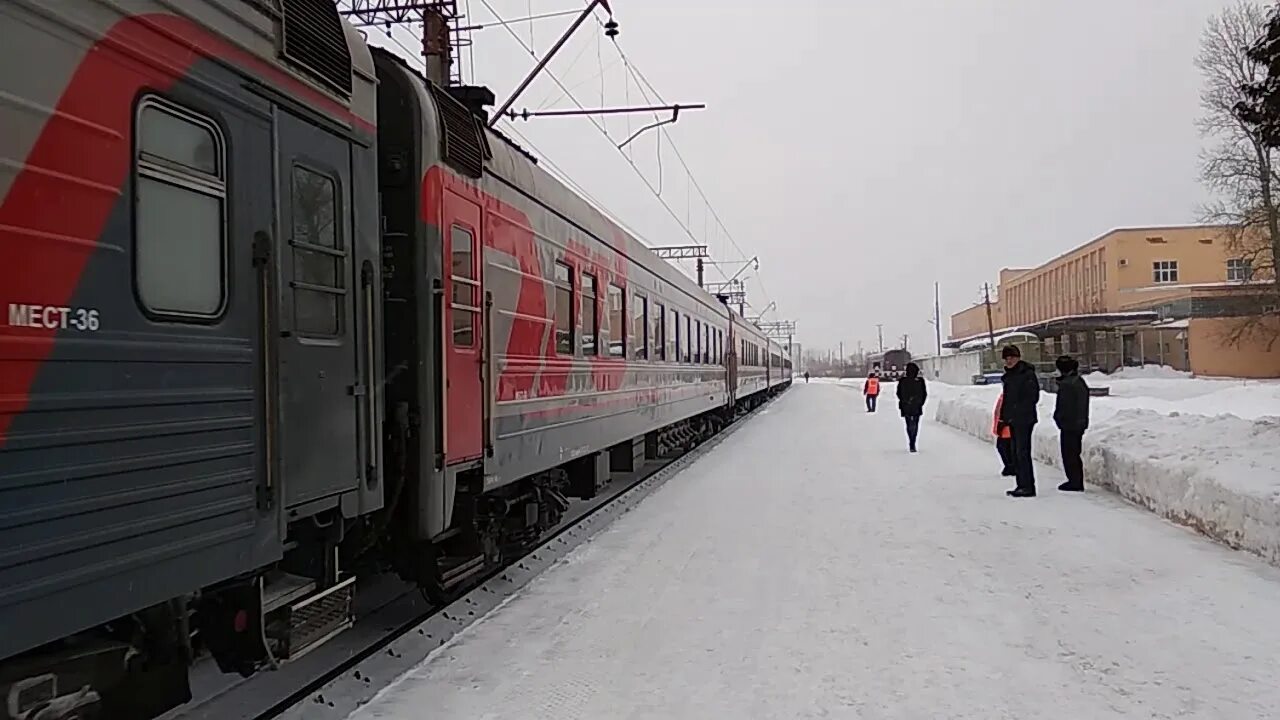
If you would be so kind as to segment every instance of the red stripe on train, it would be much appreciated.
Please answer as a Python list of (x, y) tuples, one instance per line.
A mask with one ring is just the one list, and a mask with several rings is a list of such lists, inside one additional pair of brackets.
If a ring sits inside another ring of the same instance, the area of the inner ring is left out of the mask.
[[(106, 222), (119, 199), (131, 165), (131, 133), (135, 99), (142, 90), (168, 91), (200, 58), (221, 58), (291, 92), (306, 103), (329, 110), (363, 131), (373, 132), (373, 125), (353, 115), (340, 104), (260, 59), (212, 35), (188, 20), (168, 15), (143, 15), (122, 20), (92, 46), (75, 70), (0, 207), (0, 313), (0, 322), (9, 324), (9, 305), (64, 307), (71, 302), (90, 256), (97, 250)], [(57, 329), (7, 326), (0, 340), (4, 372), (0, 373), (0, 448), (4, 443), (15, 416), (26, 409), (37, 373), (53, 350)], [(102, 316), (102, 326), (110, 329), (112, 318)], [(122, 290), (113, 302), (127, 296)]]

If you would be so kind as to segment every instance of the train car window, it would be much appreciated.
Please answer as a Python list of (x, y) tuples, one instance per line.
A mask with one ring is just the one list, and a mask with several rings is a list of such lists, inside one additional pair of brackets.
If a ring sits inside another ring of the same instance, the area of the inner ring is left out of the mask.
[(626, 357), (626, 342), (627, 334), (625, 304), (625, 293), (622, 288), (610, 282), (607, 289), (607, 297), (609, 317), (609, 344), (608, 353), (610, 357)]
[(693, 351), (693, 361), (696, 365), (702, 362), (702, 326), (701, 322), (695, 320), (693, 324), (692, 338), (690, 343)]
[(226, 304), (226, 182), (225, 145), (215, 123), (205, 118), (150, 97), (141, 103), (136, 126), (134, 271), (137, 294), (142, 304), (153, 313), (209, 319), (219, 316)]
[(693, 332), (692, 318), (686, 314), (685, 321), (684, 335), (686, 340), (683, 361), (687, 363), (692, 362), (692, 347), (695, 343)]
[(673, 340), (674, 351), (671, 359), (675, 362), (679, 362), (681, 357), (681, 347), (682, 347), (680, 330), (681, 326), (679, 312), (673, 309), (671, 313), (672, 321), (672, 328), (671, 333)]
[(633, 333), (635, 340), (633, 351), (633, 358), (641, 360), (647, 359), (649, 343), (648, 312), (648, 300), (643, 296), (638, 294), (634, 296), (633, 310)]
[(573, 355), (575, 351), (575, 339), (574, 334), (575, 324), (573, 294), (574, 285), (573, 280), (573, 269), (564, 263), (556, 262), (554, 266), (555, 301), (556, 349), (557, 354)]
[(704, 364), (711, 364), (712, 360), (712, 351), (710, 337), (710, 326), (704, 326), (702, 334), (702, 339), (704, 347), (703, 360)]
[(474, 237), (470, 230), (454, 224), (450, 231), (451, 263), (450, 277), (451, 281), (451, 327), (455, 347), (475, 347), (475, 321), (480, 311), (478, 300), (479, 284), (477, 280), (474, 258)]
[(295, 331), (304, 335), (333, 337), (341, 333), (342, 296), (345, 292), (344, 255), (333, 252), (341, 248), (335, 220), (338, 216), (336, 183), (330, 177), (302, 166), (294, 165), (292, 173), (291, 193), (292, 205), (292, 279)]
[(581, 340), (582, 351), (585, 356), (594, 356), (598, 354), (599, 319), (598, 310), (598, 283), (595, 276), (583, 273), (582, 277), (581, 312), (583, 320), (583, 332)]
[(667, 356), (666, 341), (666, 317), (665, 306), (655, 302), (651, 323), (653, 344), (653, 359), (658, 360), (665, 360)]

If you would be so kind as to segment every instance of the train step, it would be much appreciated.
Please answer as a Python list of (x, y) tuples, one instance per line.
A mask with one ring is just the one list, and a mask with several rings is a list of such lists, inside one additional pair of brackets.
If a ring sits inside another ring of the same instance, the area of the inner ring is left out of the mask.
[(300, 593), (301, 586), (295, 587), (293, 592), (281, 593), (272, 592), (270, 597), (264, 597), (264, 611), (276, 610), (269, 634), (276, 641), (275, 654), (277, 659), (283, 661), (295, 660), (354, 625), (353, 604), (356, 578), (353, 576), (319, 592)]
[(475, 556), (446, 556), (439, 558), (438, 562), (441, 585), (447, 590), (458, 586), (486, 570), (485, 555), (479, 555)]

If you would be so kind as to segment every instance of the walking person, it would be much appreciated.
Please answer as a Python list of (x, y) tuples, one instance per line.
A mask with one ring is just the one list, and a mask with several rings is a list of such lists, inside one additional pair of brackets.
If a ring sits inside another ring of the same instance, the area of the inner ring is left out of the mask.
[(995, 443), (998, 454), (1002, 462), (1002, 468), (1001, 475), (1007, 477), (1015, 476), (1013, 451), (1012, 450), (1012, 433), (1010, 427), (1001, 420), (1003, 393), (997, 399), (993, 417), (992, 434), (996, 439)]
[(806, 370), (803, 375), (805, 382), (808, 383), (809, 381), (809, 374)]
[(877, 400), (880, 390), (880, 381), (875, 371), (871, 371), (868, 375), (868, 377), (864, 384), (864, 395), (866, 400), (867, 412), (874, 413), (876, 409)]
[(1079, 492), (1084, 490), (1082, 451), (1082, 438), (1088, 426), (1090, 396), (1088, 386), (1079, 374), (1079, 364), (1074, 358), (1064, 355), (1057, 358), (1055, 365), (1060, 373), (1055, 405), (1054, 419), (1060, 431), (1060, 442), (1063, 466), (1067, 481), (1058, 486), (1059, 491)]
[(1015, 345), (1008, 345), (1001, 351), (1006, 370), (1002, 376), (1003, 392), (1000, 419), (1011, 431), (1016, 487), (1006, 493), (1012, 497), (1034, 497), (1036, 493), (1032, 454), (1032, 441), (1034, 429), (1038, 419), (1037, 407), (1040, 389), (1036, 369), (1021, 358), (1020, 350)]
[(909, 452), (917, 452), (917, 439), (920, 421), (927, 396), (927, 390), (925, 380), (921, 377), (918, 365), (910, 361), (905, 368), (905, 376), (898, 381), (896, 391), (900, 412), (905, 421), (907, 434), (909, 442)]

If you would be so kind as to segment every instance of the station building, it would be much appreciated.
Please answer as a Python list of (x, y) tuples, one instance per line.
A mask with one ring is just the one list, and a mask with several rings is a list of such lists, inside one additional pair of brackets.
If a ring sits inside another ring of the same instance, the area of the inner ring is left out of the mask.
[(1043, 341), (1046, 359), (1065, 352), (1078, 356), (1089, 367), (1109, 371), (1125, 365), (1160, 364), (1206, 376), (1249, 377), (1280, 377), (1280, 341), (1271, 346), (1259, 336), (1234, 344), (1226, 340), (1247, 314), (1255, 313), (1274, 297), (1273, 279), (1254, 272), (1249, 260), (1237, 256), (1229, 228), (1221, 226), (1183, 225), (1116, 228), (1036, 267), (1002, 269), (990, 304), (983, 302), (952, 315), (947, 347), (959, 348), (989, 337), (1018, 332), (1032, 333)]

